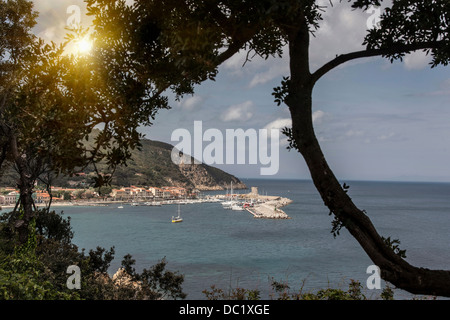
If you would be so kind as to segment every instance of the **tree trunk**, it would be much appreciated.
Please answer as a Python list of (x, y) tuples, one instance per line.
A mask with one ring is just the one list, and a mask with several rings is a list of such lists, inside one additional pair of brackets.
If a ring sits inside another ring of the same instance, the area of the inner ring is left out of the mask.
[(27, 174), (20, 173), (20, 177), (19, 188), (20, 192), (20, 196), (19, 200), (23, 213), (22, 217), (16, 223), (16, 228), (18, 232), (19, 236), (19, 243), (24, 244), (28, 241), (29, 229), (29, 225), (31, 221), (34, 216), (33, 205), (33, 200), (32, 196), (33, 192), (33, 183)]
[(313, 182), (325, 204), (343, 224), (350, 233), (359, 243), (371, 259), (380, 269), (382, 278), (400, 288), (415, 294), (423, 294), (443, 296), (450, 296), (450, 271), (432, 270), (412, 266), (395, 253), (383, 240), (368, 217), (363, 211), (357, 208), (339, 182), (330, 168), (322, 152), (314, 131), (312, 119), (312, 95), (314, 83), (309, 70), (309, 59), (308, 55), (309, 41), (309, 32), (306, 25), (290, 33), (289, 40), (291, 78), (289, 85), (289, 93), (285, 101), (289, 108), (292, 120), (292, 138), (295, 142), (297, 148), (304, 158), (311, 174)]
[(22, 216), (15, 222), (15, 227), (18, 232), (20, 244), (24, 244), (28, 241), (29, 229), (29, 225), (34, 215), (33, 207), (34, 203), (32, 196), (34, 188), (34, 180), (33, 175), (30, 171), (27, 161), (28, 161), (26, 154), (20, 153), (17, 144), (17, 140), (15, 136), (11, 136), (11, 149), (15, 164), (18, 170), (19, 176), (19, 181), (18, 185), (19, 191), (19, 201), (22, 211)]

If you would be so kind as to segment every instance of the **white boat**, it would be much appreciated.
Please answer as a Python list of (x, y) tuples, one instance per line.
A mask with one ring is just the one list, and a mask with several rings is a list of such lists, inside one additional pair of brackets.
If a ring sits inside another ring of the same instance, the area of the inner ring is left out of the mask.
[(123, 206), (119, 206), (118, 209), (123, 209), (124, 207)]
[(183, 222), (183, 220), (180, 214), (180, 205), (178, 205), (178, 215), (177, 217), (173, 217), (172, 215), (172, 223), (176, 223)]
[(238, 203), (235, 201), (226, 201), (221, 203), (224, 209), (230, 209), (235, 205)]
[(161, 206), (161, 204), (162, 203), (158, 202), (152, 201), (154, 202), (146, 202), (145, 205), (150, 206)]
[(245, 209), (240, 204), (236, 203), (231, 206), (231, 210), (238, 211), (244, 211)]
[(224, 209), (231, 209), (234, 204), (235, 206), (238, 202), (234, 200), (233, 199), (233, 188), (232, 183), (231, 181), (230, 197), (228, 201), (224, 201), (221, 203)]

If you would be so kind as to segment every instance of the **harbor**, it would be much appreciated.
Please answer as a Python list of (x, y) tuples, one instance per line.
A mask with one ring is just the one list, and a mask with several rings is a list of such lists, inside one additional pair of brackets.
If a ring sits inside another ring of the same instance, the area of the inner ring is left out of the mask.
[(236, 195), (231, 192), (229, 198), (222, 202), (222, 205), (225, 209), (237, 211), (246, 211), (253, 215), (254, 218), (263, 219), (291, 219), (281, 208), (286, 206), (293, 202), (290, 199), (276, 196), (259, 195), (257, 187), (252, 187), (250, 193)]
[(205, 203), (210, 203), (215, 202), (220, 203), (224, 210), (248, 212), (255, 218), (262, 219), (291, 219), (281, 208), (282, 208), (292, 203), (292, 200), (283, 197), (277, 196), (259, 195), (257, 187), (252, 187), (250, 193), (244, 194), (234, 194), (231, 186), (230, 192), (225, 194), (217, 195), (209, 195), (193, 199), (177, 199), (161, 201), (135, 201), (130, 203), (131, 206), (158, 206), (175, 204), (182, 205)]
[[(281, 209), (293, 202), (290, 199), (278, 196), (260, 195), (257, 187), (252, 187), (250, 193), (244, 194), (235, 194), (231, 185), (230, 191), (225, 194), (206, 195), (194, 198), (171, 199), (157, 198), (152, 200), (136, 198), (128, 201), (118, 200), (106, 200), (96, 199), (73, 201), (56, 201), (52, 203), (52, 207), (81, 206), (102, 206), (117, 205), (117, 209), (124, 209), (124, 206), (142, 206), (157, 207), (165, 205), (183, 205), (207, 203), (220, 203), (224, 210), (247, 212), (251, 214), (254, 218), (263, 219), (290, 219), (290, 217)], [(9, 206), (3, 206), (3, 209), (11, 209), (15, 207), (11, 205)], [(46, 207), (46, 203), (35, 206), (38, 207)]]

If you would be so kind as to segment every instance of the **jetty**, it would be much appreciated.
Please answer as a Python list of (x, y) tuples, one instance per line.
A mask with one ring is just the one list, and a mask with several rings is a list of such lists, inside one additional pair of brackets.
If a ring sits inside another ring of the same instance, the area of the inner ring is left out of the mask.
[(257, 187), (252, 187), (251, 192), (247, 194), (239, 196), (242, 198), (250, 200), (253, 205), (245, 208), (248, 212), (252, 214), (255, 218), (266, 219), (290, 219), (290, 217), (280, 208), (284, 207), (293, 202), (293, 201), (287, 198), (282, 197), (278, 196), (269, 196), (259, 195)]

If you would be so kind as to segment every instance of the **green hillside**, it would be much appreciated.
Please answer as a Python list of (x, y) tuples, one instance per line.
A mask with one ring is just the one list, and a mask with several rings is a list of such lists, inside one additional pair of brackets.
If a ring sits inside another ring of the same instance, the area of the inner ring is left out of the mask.
[[(219, 169), (203, 164), (195, 165), (191, 164), (180, 165), (174, 164), (171, 159), (172, 145), (163, 142), (148, 140), (142, 140), (142, 151), (136, 150), (132, 152), (133, 155), (127, 166), (118, 167), (114, 175), (112, 184), (116, 186), (153, 186), (157, 187), (168, 186), (180, 186), (188, 188), (196, 188), (200, 190), (220, 190), (229, 188), (232, 181), (234, 189), (241, 189), (246, 187), (239, 179)], [(87, 169), (78, 176), (72, 177), (61, 177), (54, 179), (54, 186), (69, 187), (86, 187), (91, 184), (94, 174), (93, 170)], [(1, 170), (0, 177), (0, 186), (15, 186), (17, 175), (11, 167), (6, 167)], [(106, 165), (99, 164), (98, 167), (99, 171), (106, 173), (107, 169)]]

